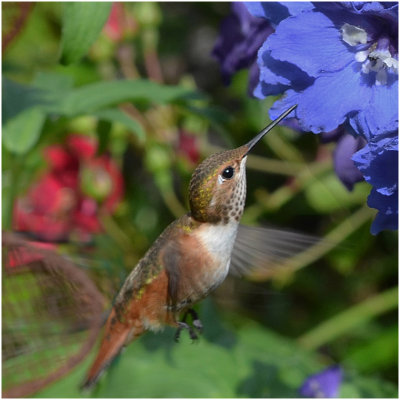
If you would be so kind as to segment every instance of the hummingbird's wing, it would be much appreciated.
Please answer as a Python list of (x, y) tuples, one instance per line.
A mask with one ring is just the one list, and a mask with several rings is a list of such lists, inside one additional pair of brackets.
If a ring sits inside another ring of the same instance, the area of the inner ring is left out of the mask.
[(240, 224), (238, 230), (231, 257), (230, 273), (237, 276), (246, 276), (257, 275), (257, 272), (262, 271), (264, 276), (267, 271), (272, 271), (280, 266), (288, 259), (300, 253), (320, 241), (320, 239), (315, 237), (283, 230), (273, 229), (261, 227), (251, 227)]

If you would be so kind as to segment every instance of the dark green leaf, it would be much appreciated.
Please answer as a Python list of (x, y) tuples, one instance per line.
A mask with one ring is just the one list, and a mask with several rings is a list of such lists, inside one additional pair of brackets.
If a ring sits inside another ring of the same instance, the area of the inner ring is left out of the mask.
[(13, 118), (8, 120), (3, 129), (3, 142), (6, 148), (11, 152), (19, 154), (23, 154), (30, 150), (38, 140), (45, 120), (45, 115), (43, 111), (36, 107), (32, 108), (29, 108), (21, 112)]
[(345, 209), (358, 204), (362, 204), (365, 200), (371, 187), (365, 183), (365, 185), (359, 184), (355, 185), (353, 191), (349, 193), (349, 192), (336, 176), (332, 170), (321, 179), (314, 179), (306, 189), (305, 194), (310, 205), (319, 213), (330, 213), (336, 210)]
[(44, 93), (42, 90), (26, 85), (20, 84), (4, 77), (2, 80), (2, 121), (3, 125), (10, 119), (16, 116), (17, 114), (26, 109), (34, 106), (43, 105), (44, 101), (43, 97)]
[(106, 114), (106, 118), (126, 124), (139, 135), (143, 135), (137, 123), (128, 122), (128, 118), (122, 111), (108, 110), (111, 106), (130, 101), (146, 101), (151, 103), (162, 104), (199, 98), (202, 94), (179, 86), (162, 85), (145, 79), (133, 80), (122, 80), (107, 82), (100, 82), (71, 89), (72, 81), (70, 77), (66, 77), (61, 74), (45, 73), (37, 76), (32, 86), (22, 85), (7, 79), (3, 79), (3, 98), (7, 100), (3, 104), (3, 119), (9, 118), (28, 107), (39, 105), (47, 113), (66, 116), (73, 116), (97, 113), (101, 110)]
[(35, 77), (33, 81), (33, 86), (38, 88), (44, 90), (55, 92), (60, 92), (65, 93), (72, 89), (74, 85), (74, 80), (71, 76), (58, 73), (50, 72), (39, 72)]
[(111, 7), (111, 3), (99, 2), (72, 2), (64, 4), (63, 24), (62, 28), (61, 49), (61, 63), (66, 64), (77, 62), (85, 55), (100, 33), (109, 15)]

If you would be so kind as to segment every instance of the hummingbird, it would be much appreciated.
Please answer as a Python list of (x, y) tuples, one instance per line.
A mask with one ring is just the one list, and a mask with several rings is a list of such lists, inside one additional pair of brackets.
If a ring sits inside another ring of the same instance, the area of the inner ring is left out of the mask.
[[(124, 347), (148, 330), (157, 331), (168, 325), (177, 328), (175, 337), (177, 341), (182, 330), (188, 330), (191, 339), (197, 339), (197, 333), (204, 328), (192, 306), (203, 299), (221, 284), (229, 273), (245, 276), (252, 268), (263, 267), (271, 262), (291, 256), (309, 246), (312, 241), (309, 237), (294, 233), (271, 229), (246, 227), (239, 223), (244, 210), (246, 193), (246, 162), (249, 152), (263, 136), (294, 110), (296, 106), (292, 106), (245, 145), (235, 149), (219, 152), (208, 157), (193, 172), (189, 186), (189, 197), (190, 211), (170, 224), (158, 238), (127, 277), (115, 299), (113, 307), (106, 322), (104, 334), (98, 353), (87, 375), (83, 388), (88, 388), (95, 384), (101, 374)], [(192, 326), (185, 321), (190, 314), (192, 321)]]

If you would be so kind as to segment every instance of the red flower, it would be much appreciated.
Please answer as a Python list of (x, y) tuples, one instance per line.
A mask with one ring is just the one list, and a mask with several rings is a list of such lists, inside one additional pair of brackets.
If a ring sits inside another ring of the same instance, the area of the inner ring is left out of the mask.
[(136, 32), (137, 28), (137, 24), (133, 17), (126, 11), (123, 2), (114, 2), (112, 5), (111, 11), (108, 19), (105, 25), (104, 30), (106, 36), (110, 38), (114, 42), (119, 42), (126, 37), (130, 37)]
[(180, 131), (179, 134), (178, 151), (182, 153), (191, 163), (196, 164), (199, 162), (200, 156), (198, 145), (198, 139), (193, 135), (184, 131)]
[[(123, 178), (118, 168), (111, 158), (107, 155), (96, 157), (97, 144), (95, 140), (86, 136), (75, 134), (69, 136), (65, 146), (58, 145), (50, 146), (45, 150), (44, 154), (50, 169), (29, 189), (27, 195), (17, 201), (14, 211), (14, 225), (17, 230), (31, 232), (41, 239), (48, 241), (67, 240), (71, 234), (78, 234), (81, 241), (90, 238), (91, 233), (99, 232), (101, 228), (98, 218), (99, 211), (112, 213), (123, 196)], [(85, 180), (85, 176), (91, 178)]]

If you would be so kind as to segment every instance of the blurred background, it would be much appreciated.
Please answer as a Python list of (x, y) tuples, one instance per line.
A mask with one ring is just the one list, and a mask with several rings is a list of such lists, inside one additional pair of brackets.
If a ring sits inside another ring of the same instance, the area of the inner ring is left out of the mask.
[(195, 166), (212, 152), (243, 145), (269, 122), (267, 111), (275, 99), (258, 100), (247, 96), (248, 70), (238, 71), (228, 87), (222, 83), (220, 66), (212, 55), (222, 20), (229, 14), (230, 3), (11, 3), (2, 3), (2, 125), (3, 288), (2, 293), (2, 390), (5, 397), (301, 397), (300, 387), (313, 375), (322, 393), (329, 394), (329, 374), (335, 373), (337, 393), (342, 397), (397, 397), (398, 326), (397, 309), (397, 232), (384, 232), (372, 237), (369, 228), (376, 212), (365, 205), (371, 186), (361, 181), (349, 192), (335, 175), (332, 159), (334, 144), (322, 144), (319, 136), (279, 126), (260, 143), (248, 161), (248, 190), (243, 223), (284, 228), (326, 238), (307, 252), (249, 281), (230, 278), (211, 296), (196, 307), (205, 328), (199, 342), (193, 345), (185, 334), (178, 345), (173, 341), (174, 329), (148, 334), (127, 348), (92, 392), (80, 392), (79, 386), (94, 355), (101, 325), (123, 280), (166, 226), (188, 210), (188, 184)]

